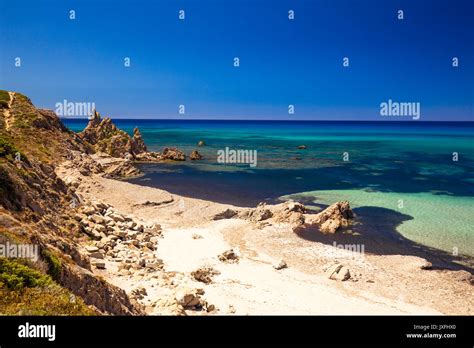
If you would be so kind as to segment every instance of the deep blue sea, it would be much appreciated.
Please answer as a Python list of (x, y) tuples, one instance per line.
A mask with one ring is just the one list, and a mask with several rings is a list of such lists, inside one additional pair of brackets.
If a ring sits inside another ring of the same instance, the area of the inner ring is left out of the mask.
[[(439, 123), (427, 122), (376, 122), (212, 121), (156, 120), (118, 120), (114, 123), (131, 134), (134, 126), (138, 126), (149, 149), (160, 152), (164, 146), (177, 146), (188, 154), (195, 149), (204, 155), (204, 160), (178, 163), (141, 165), (144, 176), (130, 181), (138, 184), (158, 187), (179, 194), (243, 206), (253, 206), (262, 201), (276, 201), (283, 198), (296, 198), (310, 206), (326, 205), (341, 200), (349, 200), (355, 210), (372, 212), (391, 222), (396, 231), (412, 241), (453, 253), (474, 256), (474, 122)], [(257, 165), (254, 169), (247, 164), (222, 164), (217, 162), (217, 152), (227, 147), (231, 149), (257, 150)], [(80, 131), (86, 126), (87, 120), (64, 120), (65, 124), (74, 131)], [(201, 139), (207, 144), (203, 148), (196, 145)], [(304, 144), (306, 149), (297, 149)]]

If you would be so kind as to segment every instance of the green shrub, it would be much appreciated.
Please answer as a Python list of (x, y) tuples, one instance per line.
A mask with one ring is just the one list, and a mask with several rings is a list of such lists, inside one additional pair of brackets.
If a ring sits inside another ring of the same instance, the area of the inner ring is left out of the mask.
[(48, 250), (42, 250), (42, 255), (44, 259), (48, 265), (48, 274), (56, 281), (60, 280), (59, 279), (60, 274), (61, 270), (61, 262), (59, 258)]
[(8, 92), (4, 90), (0, 90), (0, 106), (5, 108), (8, 107), (8, 104), (10, 100), (10, 96)]
[(0, 258), (0, 285), (8, 289), (15, 290), (20, 290), (25, 288), (38, 287), (42, 287), (50, 285), (54, 282), (52, 280), (49, 276), (45, 275), (38, 271), (27, 266), (17, 259)]
[(6, 139), (5, 138), (0, 136), (0, 157), (5, 157), (8, 155), (13, 155), (13, 156), (18, 152), (19, 152), (17, 148)]

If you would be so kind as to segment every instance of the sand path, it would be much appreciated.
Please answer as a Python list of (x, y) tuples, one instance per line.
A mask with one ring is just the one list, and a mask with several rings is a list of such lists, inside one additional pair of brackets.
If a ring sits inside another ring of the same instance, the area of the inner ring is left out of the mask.
[(3, 114), (5, 121), (5, 126), (7, 131), (10, 129), (14, 121), (13, 117), (11, 115), (10, 110), (14, 100), (14, 92), (8, 92), (10, 97), (10, 99), (8, 103), (8, 108), (4, 110)]

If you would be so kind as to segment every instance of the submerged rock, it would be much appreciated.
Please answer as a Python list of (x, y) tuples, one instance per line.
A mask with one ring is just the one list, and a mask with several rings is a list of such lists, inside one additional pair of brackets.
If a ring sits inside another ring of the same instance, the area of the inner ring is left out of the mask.
[(203, 156), (196, 150), (195, 150), (191, 152), (190, 157), (191, 160), (199, 160), (203, 159)]
[(162, 158), (166, 160), (183, 161), (187, 160), (186, 159), (184, 152), (176, 148), (171, 148), (165, 147), (162, 153)]

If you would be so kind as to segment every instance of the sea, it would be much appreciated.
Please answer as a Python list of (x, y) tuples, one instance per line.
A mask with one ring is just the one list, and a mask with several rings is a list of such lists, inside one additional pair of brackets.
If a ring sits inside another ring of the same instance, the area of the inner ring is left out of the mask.
[[(203, 155), (204, 160), (153, 164), (139, 164), (144, 176), (128, 180), (136, 184), (157, 187), (177, 194), (247, 207), (251, 207), (263, 201), (271, 203), (289, 199), (296, 199), (316, 210), (341, 200), (348, 200), (355, 213), (365, 214), (368, 220), (373, 213), (374, 221), (384, 221), (383, 229), (387, 228), (416, 243), (452, 254), (474, 258), (474, 122), (423, 122), (279, 121), (193, 120), (137, 120), (114, 119), (115, 125), (131, 134), (134, 127), (138, 127), (150, 151), (160, 151), (165, 147), (177, 147), (189, 155), (194, 149)], [(256, 151), (256, 166), (245, 163), (229, 163), (233, 158), (219, 157), (227, 149), (228, 154), (231, 150)], [(73, 131), (82, 131), (88, 120), (63, 119), (64, 123)], [(198, 146), (198, 141), (203, 141), (205, 146)]]

